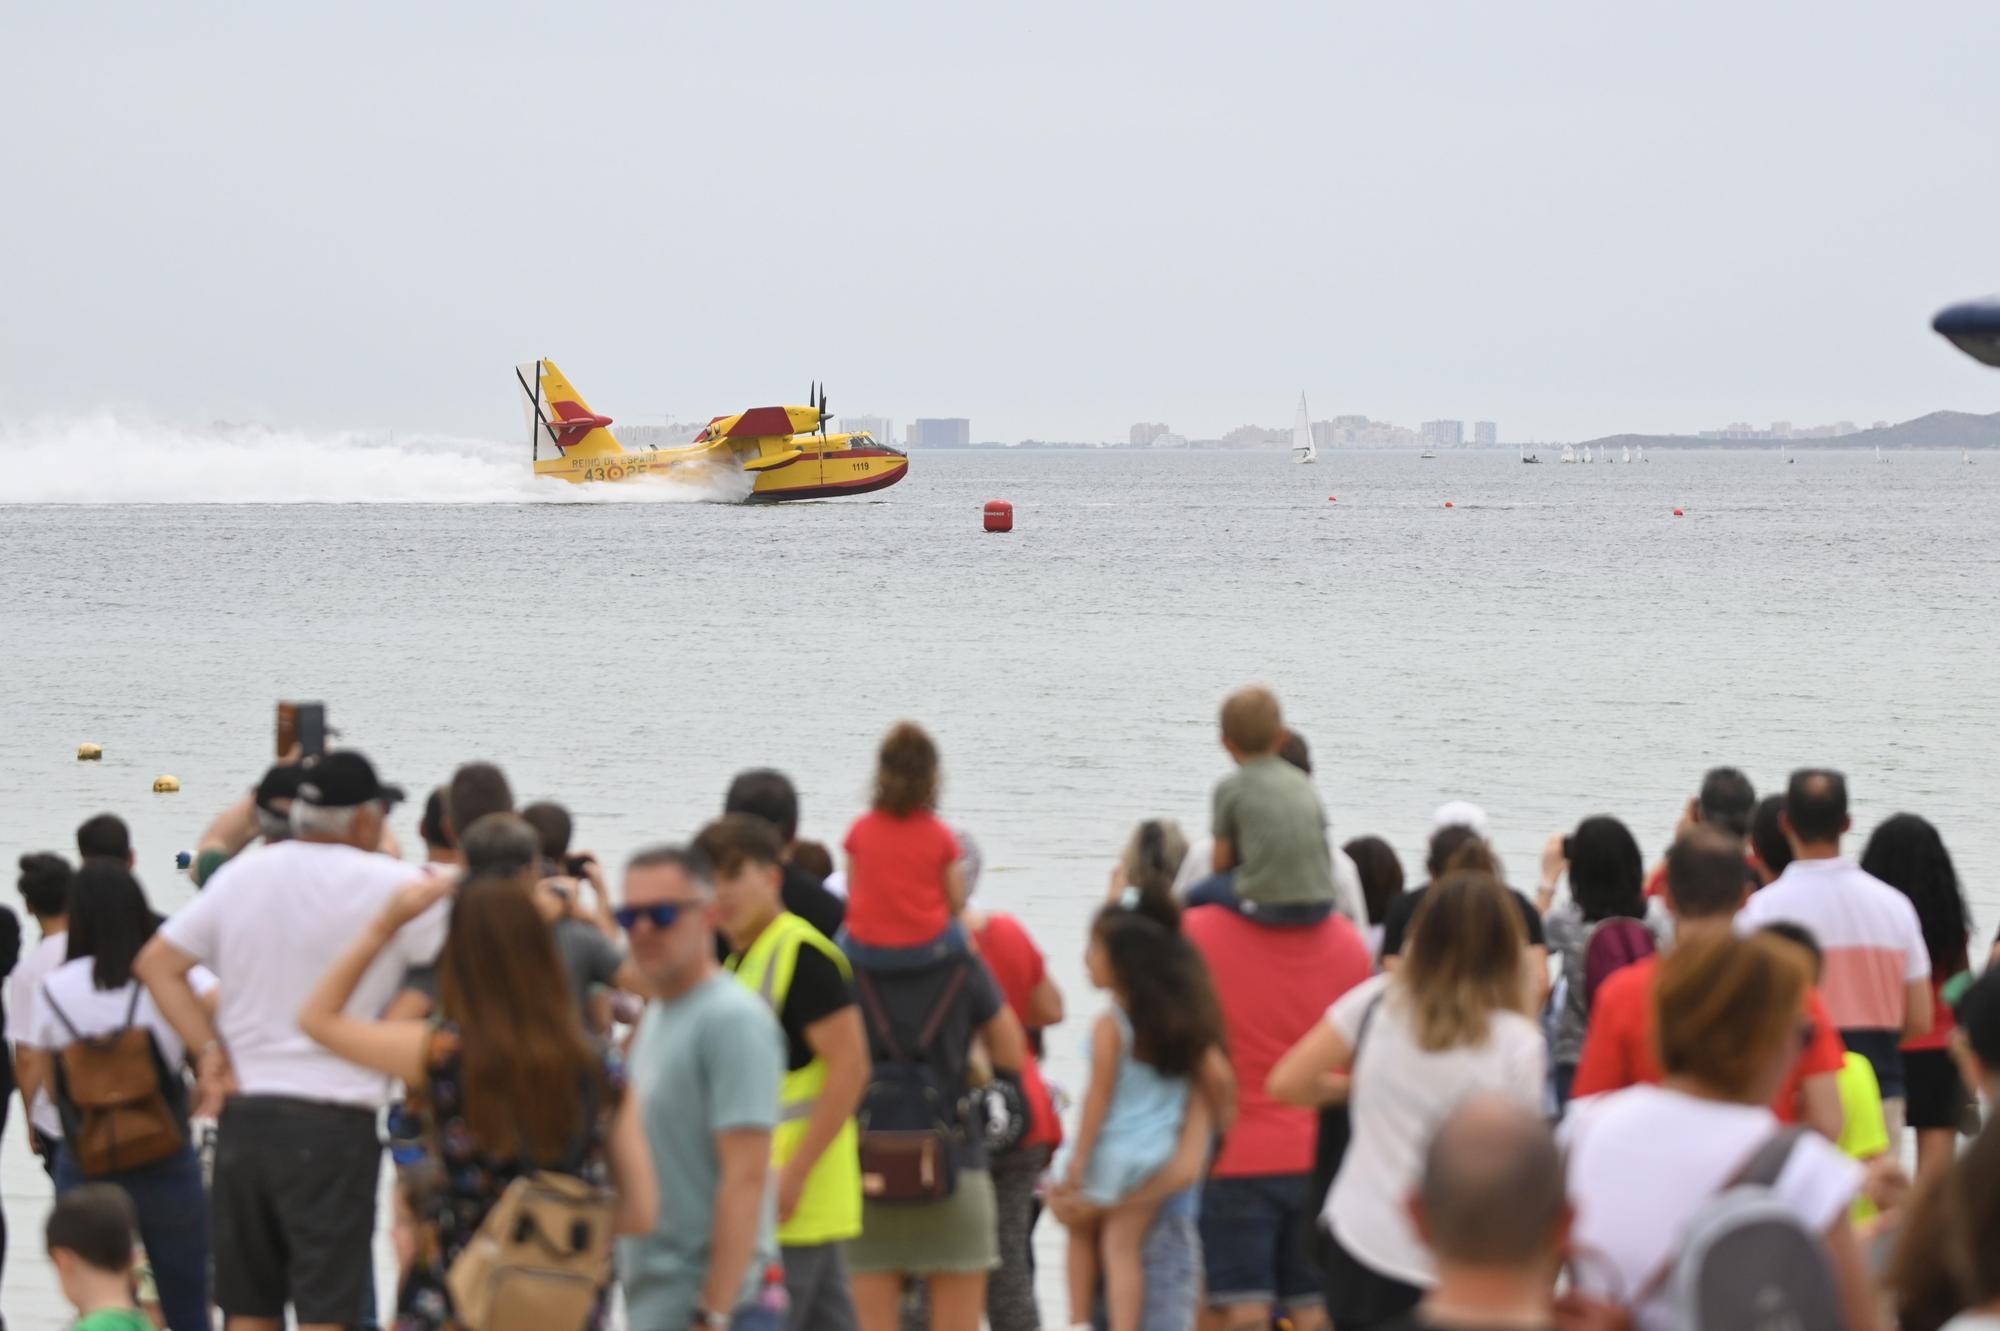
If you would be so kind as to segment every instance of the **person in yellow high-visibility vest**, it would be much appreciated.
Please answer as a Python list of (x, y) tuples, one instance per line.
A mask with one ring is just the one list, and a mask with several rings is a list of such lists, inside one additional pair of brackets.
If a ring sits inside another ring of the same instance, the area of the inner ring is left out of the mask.
[(788, 1060), (771, 1160), (777, 1182), (778, 1235), (791, 1306), (788, 1326), (795, 1331), (859, 1331), (844, 1256), (844, 1243), (862, 1232), (862, 1197), (855, 1116), (870, 1075), (871, 1058), (847, 960), (829, 939), (783, 907), (780, 834), (766, 820), (747, 814), (727, 814), (700, 832), (695, 844), (714, 864), (718, 923), (731, 948), (727, 968), (770, 1005), (785, 1033)]

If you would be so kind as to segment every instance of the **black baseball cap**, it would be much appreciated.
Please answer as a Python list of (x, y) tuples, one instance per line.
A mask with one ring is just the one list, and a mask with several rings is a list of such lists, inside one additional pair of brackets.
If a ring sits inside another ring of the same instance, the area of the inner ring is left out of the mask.
[(336, 750), (326, 754), (304, 771), (297, 789), (297, 797), (308, 804), (324, 808), (353, 808), (372, 801), (393, 805), (405, 798), (401, 787), (381, 783), (372, 765), (360, 752), (349, 750)]
[(290, 801), (298, 795), (300, 785), (305, 778), (305, 768), (299, 764), (278, 764), (269, 769), (256, 788), (254, 799), (257, 807), (272, 815), (284, 812), (278, 806), (281, 801)]
[(1954, 1009), (1957, 1021), (1972, 1050), (1989, 1068), (2000, 1068), (2000, 967), (1990, 967), (1958, 999)]

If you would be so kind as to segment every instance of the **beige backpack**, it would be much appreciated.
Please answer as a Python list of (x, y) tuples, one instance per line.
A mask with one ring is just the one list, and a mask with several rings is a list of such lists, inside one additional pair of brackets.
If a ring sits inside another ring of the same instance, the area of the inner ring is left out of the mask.
[(512, 1181), (492, 1208), (472, 1240), (453, 1262), (445, 1278), (457, 1323), (471, 1331), (583, 1331), (612, 1273), (613, 1229), (611, 1194), (571, 1175), (544, 1171)]

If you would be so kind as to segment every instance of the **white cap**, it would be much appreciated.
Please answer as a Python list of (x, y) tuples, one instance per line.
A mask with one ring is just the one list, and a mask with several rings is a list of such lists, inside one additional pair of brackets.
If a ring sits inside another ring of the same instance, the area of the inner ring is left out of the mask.
[(1467, 827), (1484, 840), (1489, 834), (1487, 813), (1480, 807), (1467, 801), (1457, 800), (1442, 805), (1435, 813), (1433, 823), (1433, 832), (1454, 826)]

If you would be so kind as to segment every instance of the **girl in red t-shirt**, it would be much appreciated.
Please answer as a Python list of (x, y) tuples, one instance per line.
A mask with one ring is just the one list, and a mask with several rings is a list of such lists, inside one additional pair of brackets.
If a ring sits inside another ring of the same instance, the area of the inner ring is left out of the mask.
[(843, 843), (848, 857), (848, 903), (841, 944), (854, 962), (877, 969), (917, 968), (966, 950), (966, 935), (957, 918), (968, 897), (960, 843), (935, 812), (940, 784), (938, 749), (926, 732), (912, 722), (899, 722), (886, 736), (880, 748), (872, 809), (852, 824)]

